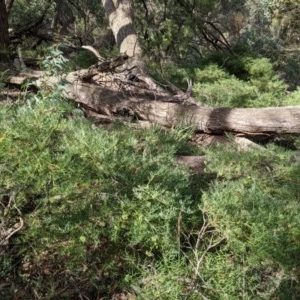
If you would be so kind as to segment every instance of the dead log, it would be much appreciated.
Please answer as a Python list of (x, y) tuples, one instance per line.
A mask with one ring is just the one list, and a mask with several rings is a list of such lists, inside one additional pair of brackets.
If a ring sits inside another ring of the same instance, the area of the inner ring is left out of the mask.
[[(65, 79), (69, 83), (65, 85), (64, 96), (82, 105), (85, 109), (93, 111), (93, 115), (98, 114), (111, 117), (123, 117), (130, 118), (134, 121), (145, 121), (163, 126), (169, 128), (179, 125), (194, 128), (196, 132), (212, 134), (222, 134), (226, 132), (251, 134), (254, 133), (270, 134), (271, 133), (284, 133), (295, 134), (300, 133), (300, 106), (290, 107), (246, 108), (215, 108), (202, 106), (196, 103), (189, 95), (185, 98), (180, 95), (173, 95), (167, 92), (163, 92), (150, 89), (145, 81), (136, 82), (128, 81), (123, 75), (104, 73), (92, 74), (93, 76), (89, 78), (90, 82), (82, 82), (83, 75), (87, 74), (88, 70), (82, 70), (68, 74)], [(31, 77), (29, 74), (23, 74), (24, 79), (30, 77), (37, 85), (46, 84), (41, 80), (36, 80), (36, 77), (41, 75), (35, 72)], [(24, 81), (15, 76), (10, 79), (10, 83), (20, 83)], [(60, 79), (52, 77), (47, 79), (47, 83), (53, 85)]]
[(221, 134), (225, 132), (242, 133), (300, 133), (300, 106), (290, 107), (250, 108), (251, 109), (235, 108), (221, 108), (199, 107), (195, 105), (180, 103), (173, 97), (165, 95), (161, 96), (154, 93), (150, 99), (151, 93), (145, 94), (137, 94), (120, 92), (103, 87), (79, 84), (70, 87), (68, 95), (71, 98), (96, 112), (103, 114), (113, 115), (124, 114), (127, 110), (127, 116), (133, 116), (139, 120), (147, 121), (158, 124), (165, 127), (173, 127), (180, 124), (189, 127), (194, 127), (196, 132), (202, 132), (212, 134)]
[(165, 126), (170, 127), (179, 124), (183, 124), (186, 126), (194, 126), (196, 131), (201, 132), (217, 134), (221, 134), (225, 132), (241, 133), (300, 133), (300, 106), (294, 107), (275, 107), (255, 109), (253, 108), (249, 109), (235, 108), (237, 109), (225, 108), (214, 108), (187, 106), (175, 103), (151, 102), (145, 101), (134, 105), (134, 110), (140, 119), (144, 119)]

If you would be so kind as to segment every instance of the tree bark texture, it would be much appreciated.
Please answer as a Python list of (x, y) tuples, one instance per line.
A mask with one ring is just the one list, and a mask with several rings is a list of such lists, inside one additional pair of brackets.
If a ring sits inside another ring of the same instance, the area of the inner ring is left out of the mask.
[(7, 12), (5, 0), (0, 0), (0, 48), (2, 47), (6, 47), (9, 43), (8, 23), (8, 14)]
[(109, 20), (109, 25), (113, 32), (115, 39), (117, 45), (121, 53), (126, 54), (130, 57), (130, 59), (127, 64), (128, 68), (136, 66), (135, 73), (143, 73), (145, 69), (142, 58), (142, 52), (134, 26), (133, 21), (134, 16), (133, 11), (133, 4), (131, 0), (102, 0), (102, 4)]

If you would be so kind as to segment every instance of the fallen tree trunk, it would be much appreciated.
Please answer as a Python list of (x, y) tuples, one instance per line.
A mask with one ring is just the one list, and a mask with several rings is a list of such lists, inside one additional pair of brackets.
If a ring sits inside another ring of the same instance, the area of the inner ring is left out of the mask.
[(195, 126), (195, 131), (216, 134), (221, 134), (225, 132), (244, 133), (300, 133), (300, 106), (296, 107), (265, 108), (259, 109), (240, 109), (196, 107), (180, 105), (176, 103), (161, 103), (145, 102), (134, 105), (134, 109), (139, 118), (165, 126), (170, 127), (180, 123), (189, 126)]
[(110, 89), (106, 85), (105, 87), (77, 82), (68, 87), (68, 96), (95, 112), (110, 116), (130, 116), (137, 120), (146, 121), (170, 128), (180, 124), (189, 127), (194, 127), (196, 132), (203, 132), (213, 134), (221, 134), (225, 132), (244, 133), (300, 133), (300, 106), (292, 107), (287, 107), (253, 108), (249, 109), (237, 108), (217, 108), (205, 107), (191, 103), (187, 99), (182, 101), (175, 96), (153, 92), (148, 90), (132, 91)]
[[(286, 133), (294, 134), (300, 132), (300, 106), (290, 107), (246, 108), (215, 108), (203, 106), (188, 95), (186, 98), (184, 93), (177, 95), (173, 95), (167, 92), (156, 91), (148, 88), (147, 81), (132, 82), (119, 75), (104, 73), (91, 74), (87, 82), (82, 81), (87, 71), (82, 69), (82, 71), (70, 73), (66, 78), (67, 82), (64, 89), (64, 96), (80, 104), (85, 110), (90, 111), (94, 117), (100, 116), (104, 118), (106, 122), (115, 118), (130, 118), (133, 122), (145, 121), (163, 126), (169, 128), (179, 125), (194, 128), (196, 132), (200, 132), (212, 134), (222, 134), (226, 132), (253, 134)], [(11, 77), (9, 81), (12, 84), (20, 85), (24, 79), (30, 77), (30, 73), (22, 75), (23, 77)], [(41, 85), (43, 80), (36, 78), (41, 76), (41, 73), (34, 72), (31, 77), (37, 85)], [(56, 77), (47, 78), (47, 83), (53, 85), (59, 81)]]

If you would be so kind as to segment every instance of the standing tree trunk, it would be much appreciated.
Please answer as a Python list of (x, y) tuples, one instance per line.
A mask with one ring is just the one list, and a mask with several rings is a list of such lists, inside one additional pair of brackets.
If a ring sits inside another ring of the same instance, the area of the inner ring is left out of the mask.
[(14, 0), (7, 0), (5, 1), (7, 13), (9, 14), (10, 11), (14, 2)]
[(6, 47), (9, 43), (8, 23), (8, 15), (7, 13), (5, 0), (0, 0), (0, 48), (2, 48)]
[(135, 73), (143, 74), (145, 70), (145, 66), (142, 59), (142, 50), (138, 41), (138, 38), (134, 28), (133, 19), (134, 17), (132, 4), (132, 0), (102, 0), (102, 4), (107, 15), (109, 20), (109, 25), (112, 30), (118, 47), (121, 53), (127, 54), (130, 58), (126, 68), (130, 68), (136, 66)]

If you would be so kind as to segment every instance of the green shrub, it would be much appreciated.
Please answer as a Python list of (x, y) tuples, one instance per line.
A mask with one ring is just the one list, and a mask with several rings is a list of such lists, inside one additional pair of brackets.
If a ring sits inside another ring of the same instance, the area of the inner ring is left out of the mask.
[(296, 90), (299, 85), (300, 79), (300, 63), (299, 56), (296, 51), (296, 53), (289, 55), (283, 59), (282, 59), (281, 55), (279, 61), (280, 62), (279, 64), (283, 65), (281, 69), (283, 73), (284, 80), (289, 84), (289, 88), (291, 91)]
[(294, 106), (299, 106), (300, 104), (300, 88), (299, 88), (293, 92), (289, 94), (288, 95), (285, 99), (284, 101), (284, 105), (291, 106), (296, 105)]
[(250, 106), (250, 102), (257, 99), (258, 95), (254, 87), (247, 83), (239, 80), (233, 77), (219, 80), (213, 83), (195, 83), (194, 87), (194, 91), (195, 95), (199, 101), (212, 106), (217, 106), (240, 107), (245, 107)]
[(275, 75), (274, 69), (269, 59), (265, 58), (255, 58), (257, 59), (250, 58), (246, 58), (242, 60), (244, 61), (245, 69), (249, 75), (248, 74), (248, 78), (251, 82), (258, 90), (261, 93), (272, 93), (275, 97), (279, 95), (283, 96), (285, 91), (287, 90), (287, 85), (282, 81)]
[(270, 91), (260, 91), (254, 83), (247, 82), (239, 80), (234, 77), (221, 80), (208, 84), (194, 83), (194, 90), (195, 96), (198, 100), (211, 106), (243, 107), (259, 107), (280, 106), (283, 104), (285, 95), (281, 82), (275, 82), (267, 84)]
[(97, 62), (97, 59), (94, 54), (86, 50), (84, 51), (80, 51), (75, 53), (75, 55), (70, 58), (69, 65), (70, 69), (76, 69), (89, 68), (89, 67)]
[[(165, 131), (155, 126), (147, 130), (137, 130), (130, 126), (117, 123), (108, 128), (96, 128), (70, 103), (60, 98), (59, 88), (33, 95), (24, 106), (13, 104), (0, 106), (0, 209), (1, 225), (8, 229), (17, 224), (20, 217), (24, 220), (24, 227), (9, 239), (10, 245), (2, 250), (0, 262), (1, 289), (0, 298), (7, 299), (15, 297), (47, 299), (52, 298), (68, 299), (81, 297), (111, 299), (119, 293), (131, 293), (138, 299), (272, 299), (299, 299), (299, 242), (300, 238), (299, 199), (300, 173), (299, 164), (290, 164), (291, 152), (272, 145), (261, 151), (240, 152), (232, 144), (213, 147), (204, 150), (209, 162), (206, 167), (207, 174), (192, 175), (175, 163), (175, 155), (200, 153), (187, 144), (192, 131), (180, 127)], [(233, 105), (250, 105), (260, 97), (254, 97), (255, 87), (249, 82), (242, 81), (214, 66), (205, 69), (195, 68), (192, 73), (203, 81), (198, 83), (204, 94), (211, 91), (212, 102), (222, 104), (224, 100)]]
[(0, 93), (1, 91), (5, 86), (6, 84), (6, 80), (8, 75), (9, 70), (1, 71), (0, 69)]
[(276, 76), (271, 62), (266, 58), (240, 57), (226, 56), (217, 64), (209, 64), (201, 66), (189, 67), (179, 67), (169, 64), (164, 67), (164, 77), (184, 90), (186, 89), (188, 79), (192, 79), (194, 96), (201, 102), (213, 106), (246, 107), (258, 107), (279, 106), (283, 105), (286, 94), (287, 85)]
[[(70, 286), (67, 290), (69, 297), (74, 290), (73, 286), (80, 283), (83, 278), (88, 287), (83, 284), (82, 289), (107, 294), (112, 293), (106, 281), (114, 282), (120, 290), (127, 274), (138, 272), (140, 267), (131, 262), (137, 259), (152, 261), (154, 257), (176, 252), (178, 257), (178, 242), (173, 239), (179, 212), (185, 210), (189, 197), (185, 194), (188, 184), (186, 173), (176, 167), (174, 163), (174, 156), (180, 144), (189, 137), (175, 130), (169, 134), (154, 128), (150, 131), (135, 132), (130, 128), (118, 126), (109, 131), (103, 129), (91, 130), (91, 124), (77, 116), (72, 106), (58, 99), (52, 99), (48, 98), (31, 101), (31, 106), (17, 107), (2, 107), (1, 114), (3, 125), (0, 130), (1, 198), (15, 194), (15, 204), (25, 221), (26, 229), (14, 238), (14, 253), (18, 253), (17, 258), (21, 263), (17, 266), (19, 278), (13, 278), (9, 268), (3, 263), (5, 277), (17, 282), (44, 297), (48, 298), (54, 285), (57, 292), (62, 286)], [(12, 210), (6, 218), (14, 218), (18, 211)], [(49, 276), (44, 273), (46, 264)], [(99, 278), (96, 274), (102, 274)]]
[(201, 69), (199, 68), (195, 69), (195, 75), (193, 79), (197, 82), (210, 84), (208, 83), (213, 83), (220, 80), (227, 79), (231, 78), (231, 77), (226, 71), (219, 67), (215, 64), (211, 64), (206, 67)]
[[(224, 156), (224, 148), (218, 150), (221, 155), (217, 155), (215, 151), (209, 154), (211, 161), (210, 168), (224, 178), (218, 182), (207, 192), (203, 196), (203, 210), (207, 215), (216, 230), (227, 237), (226, 251), (222, 251), (217, 255), (211, 254), (208, 260), (209, 267), (214, 269), (214, 276), (209, 279), (208, 283), (216, 290), (222, 290), (224, 298), (233, 299), (239, 299), (247, 289), (249, 299), (269, 299), (282, 292), (281, 283), (287, 280), (294, 284), (294, 279), (300, 277), (298, 272), (300, 261), (298, 256), (300, 231), (298, 230), (300, 223), (300, 219), (297, 212), (300, 208), (298, 199), (300, 195), (299, 184), (300, 165), (289, 167), (288, 158), (284, 156), (280, 149), (272, 148), (263, 153), (249, 152), (237, 154), (235, 150), (228, 147)], [(300, 294), (299, 286), (294, 286), (293, 297)], [(232, 284), (231, 291), (226, 284)], [(229, 275), (224, 278), (224, 272)], [(279, 299), (289, 299), (288, 296)], [(214, 268), (217, 264), (219, 268)], [(235, 163), (238, 159), (239, 163)], [(234, 256), (230, 255), (234, 252)]]

